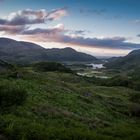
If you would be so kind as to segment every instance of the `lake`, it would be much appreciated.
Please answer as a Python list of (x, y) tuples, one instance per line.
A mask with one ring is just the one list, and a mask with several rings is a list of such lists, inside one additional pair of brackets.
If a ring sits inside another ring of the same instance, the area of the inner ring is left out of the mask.
[(102, 65), (104, 64), (96, 64), (92, 63), (87, 65), (92, 66), (93, 69), (97, 69), (106, 68)]

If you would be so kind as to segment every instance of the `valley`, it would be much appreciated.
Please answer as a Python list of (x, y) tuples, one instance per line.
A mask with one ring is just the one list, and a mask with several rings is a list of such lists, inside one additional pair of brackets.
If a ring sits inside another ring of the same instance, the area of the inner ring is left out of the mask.
[[(0, 60), (0, 139), (5, 140), (60, 140), (73, 140), (71, 139), (80, 140), (138, 140), (140, 137), (140, 76), (138, 65), (132, 69), (128, 69), (109, 67), (113, 62), (116, 63), (117, 59), (111, 61), (109, 60), (100, 60), (96, 58), (87, 62), (87, 58), (83, 57), (88, 55), (83, 54), (81, 59), (78, 58), (74, 61), (54, 61), (54, 57), (50, 60), (40, 60), (34, 61), (34, 59), (30, 59), (25, 63), (20, 59), (17, 61), (13, 59), (12, 61), (4, 61), (12, 58), (7, 54), (7, 58), (4, 60)], [(72, 49), (67, 48), (62, 50), (58, 50), (57, 54), (62, 54), (68, 49), (69, 55), (67, 54), (66, 58), (71, 58), (70, 50)], [(79, 54), (79, 52), (72, 50), (73, 53)], [(25, 55), (26, 59), (28, 60), (28, 56)], [(21, 53), (24, 50), (20, 50)]]
[[(0, 116), (0, 130), (2, 139), (42, 139), (40, 140), (53, 139), (61, 140), (64, 139), (86, 139), (90, 140), (109, 139), (115, 140), (126, 139), (136, 140), (140, 137), (139, 132), (140, 125), (139, 121), (139, 113), (135, 109), (139, 107), (140, 92), (121, 86), (115, 87), (99, 86), (80, 77), (74, 74), (67, 72), (53, 71), (51, 70), (47, 71), (43, 71), (40, 69), (36, 70), (32, 67), (23, 67), (25, 68), (16, 69), (21, 76), (15, 75), (15, 72), (11, 72), (0, 75), (0, 99), (5, 99), (3, 103), (1, 103), (2, 108), (0, 108), (1, 111)], [(21, 94), (23, 96), (26, 92), (26, 96), (20, 100), (24, 102), (16, 105), (16, 102), (21, 99), (19, 98), (15, 100), (16, 95), (13, 93), (16, 92), (18, 93), (20, 98)], [(7, 105), (7, 98), (12, 94), (14, 95), (10, 97), (10, 101), (13, 101), (12, 104)], [(23, 95), (18, 91), (23, 91)], [(6, 96), (1, 93), (5, 92)], [(6, 98), (1, 98), (4, 96)]]
[(0, 140), (140, 140), (140, 0), (0, 0)]

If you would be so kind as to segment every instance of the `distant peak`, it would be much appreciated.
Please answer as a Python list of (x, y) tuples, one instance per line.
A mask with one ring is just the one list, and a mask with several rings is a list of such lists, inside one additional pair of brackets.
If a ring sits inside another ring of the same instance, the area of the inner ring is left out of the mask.
[(64, 47), (64, 50), (75, 51), (76, 51), (76, 50), (70, 47), (66, 47), (65, 49)]

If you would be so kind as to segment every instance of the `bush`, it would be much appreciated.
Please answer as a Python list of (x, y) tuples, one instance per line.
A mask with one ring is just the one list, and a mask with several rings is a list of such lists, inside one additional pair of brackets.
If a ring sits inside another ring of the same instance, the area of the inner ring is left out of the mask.
[(0, 106), (1, 110), (3, 108), (14, 106), (21, 105), (25, 100), (27, 96), (27, 94), (26, 90), (23, 89), (18, 87), (19, 86), (13, 85), (1, 85), (0, 88)]
[(135, 103), (139, 103), (140, 105), (140, 93), (134, 93), (130, 94), (130, 99), (129, 97), (130, 101), (131, 101)]
[(136, 103), (132, 103), (134, 104), (130, 105), (130, 109), (129, 107), (130, 113), (129, 111), (130, 115), (131, 116), (140, 117), (140, 104)]
[(134, 79), (123, 76), (114, 76), (116, 77), (108, 78), (109, 79), (104, 79), (93, 77), (83, 77), (86, 81), (91, 82), (96, 85), (103, 86), (111, 87), (114, 86), (120, 86), (129, 88), (133, 89), (137, 91), (140, 91), (140, 83), (139, 81), (135, 81)]
[(33, 65), (33, 66), (35, 70), (44, 72), (49, 71), (57, 71), (71, 73), (72, 71), (72, 70), (66, 67), (60, 63), (54, 62), (40, 62)]

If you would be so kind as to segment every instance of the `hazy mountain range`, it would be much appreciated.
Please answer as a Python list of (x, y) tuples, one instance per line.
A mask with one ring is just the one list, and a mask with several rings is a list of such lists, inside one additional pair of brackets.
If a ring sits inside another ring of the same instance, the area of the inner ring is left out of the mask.
[[(18, 41), (7, 38), (0, 38), (0, 59), (7, 62), (27, 63), (31, 63), (41, 61), (61, 61), (59, 62), (69, 61), (74, 62), (72, 61), (81, 62), (92, 62), (97, 61), (97, 58), (91, 55), (79, 52), (71, 48), (57, 49), (59, 48), (46, 49), (36, 44), (28, 42)], [(134, 50), (127, 55), (123, 57), (116, 57), (110, 58), (106, 64), (104, 65), (108, 68), (126, 69), (131, 69), (135, 68), (140, 67), (140, 50)]]
[(50, 49), (46, 49), (36, 44), (28, 42), (18, 41), (7, 38), (0, 38), (0, 59), (6, 61), (11, 62), (30, 63), (38, 61), (94, 61), (98, 59), (88, 54), (83, 53), (79, 52), (71, 48), (58, 49), (56, 48)]

